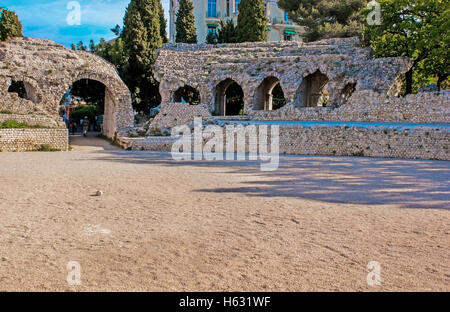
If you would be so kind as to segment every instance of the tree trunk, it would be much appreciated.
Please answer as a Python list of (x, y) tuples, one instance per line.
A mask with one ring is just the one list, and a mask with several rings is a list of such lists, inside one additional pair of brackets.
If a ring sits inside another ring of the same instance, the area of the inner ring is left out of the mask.
[(448, 76), (446, 75), (442, 75), (439, 70), (437, 73), (438, 80), (437, 81), (437, 87), (439, 92), (440, 92), (442, 87), (442, 83), (446, 80)]
[(405, 75), (405, 91), (406, 95), (411, 94), (412, 92), (413, 76), (413, 72), (411, 68)]

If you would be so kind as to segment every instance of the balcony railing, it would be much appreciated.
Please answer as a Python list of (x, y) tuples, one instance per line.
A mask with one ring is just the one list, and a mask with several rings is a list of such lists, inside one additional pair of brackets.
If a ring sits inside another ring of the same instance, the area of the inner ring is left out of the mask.
[(279, 18), (274, 18), (270, 19), (270, 21), (272, 24), (279, 24), (288, 25), (292, 25), (293, 23), (292, 21)]
[(206, 18), (234, 18), (239, 13), (231, 12), (229, 16), (226, 13), (216, 12), (207, 12), (206, 14)]

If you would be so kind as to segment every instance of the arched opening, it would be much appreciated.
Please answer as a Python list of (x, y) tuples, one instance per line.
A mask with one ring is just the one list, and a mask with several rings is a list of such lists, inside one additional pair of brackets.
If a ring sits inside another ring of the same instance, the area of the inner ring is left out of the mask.
[(27, 94), (24, 82), (22, 81), (16, 81), (12, 80), (11, 83), (11, 84), (8, 89), (8, 92), (11, 93), (17, 93), (20, 98), (27, 99)]
[(287, 101), (285, 97), (284, 92), (281, 86), (281, 83), (278, 83), (275, 87), (272, 92), (273, 96), (273, 110), (276, 110), (281, 108), (286, 105)]
[(256, 110), (267, 110), (267, 111), (279, 109), (285, 105), (287, 101), (286, 101), (282, 87), (279, 79), (275, 77), (271, 76), (264, 79), (264, 80), (257, 89), (255, 94), (254, 105), (253, 109)]
[(339, 106), (347, 102), (348, 100), (356, 89), (356, 83), (347, 83), (341, 93), (341, 95), (339, 101)]
[(32, 103), (37, 104), (40, 102), (40, 98), (36, 89), (33, 85), (26, 81), (19, 81), (11, 80), (11, 84), (8, 88), (8, 92), (11, 93), (15, 93), (19, 96), (17, 97), (34, 102)]
[(111, 138), (115, 136), (116, 124), (114, 113), (116, 108), (114, 97), (110, 91), (103, 83), (96, 80), (88, 79), (81, 79), (74, 82), (62, 97), (60, 104), (59, 112), (69, 129), (72, 135), (77, 134), (93, 132), (101, 133)]
[(222, 116), (236, 116), (244, 114), (244, 94), (243, 90), (240, 85), (231, 79), (226, 79), (218, 84), (215, 91), (215, 114)]
[(304, 78), (302, 83), (299, 88), (296, 95), (295, 105), (298, 107), (326, 107), (328, 104), (328, 100), (329, 96), (328, 91), (328, 84), (329, 80), (327, 76), (323, 74), (318, 70), (315, 73), (311, 74)]
[(172, 101), (175, 103), (186, 103), (192, 105), (196, 105), (200, 104), (201, 100), (200, 98), (200, 94), (198, 90), (188, 85), (183, 86), (185, 87), (181, 87), (176, 91), (174, 93)]

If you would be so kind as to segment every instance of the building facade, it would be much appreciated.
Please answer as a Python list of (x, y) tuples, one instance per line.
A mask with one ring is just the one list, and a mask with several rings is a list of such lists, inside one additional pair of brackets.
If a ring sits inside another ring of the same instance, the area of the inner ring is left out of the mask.
[[(239, 11), (239, 5), (242, 0), (191, 0), (194, 5), (194, 13), (196, 20), (197, 35), (198, 43), (205, 43), (208, 32), (217, 32), (219, 27), (220, 21), (226, 21), (232, 19), (236, 24)], [(287, 13), (278, 7), (276, 0), (265, 0), (266, 15), (268, 19), (268, 41), (272, 42), (283, 41), (302, 41), (302, 36), (304, 32), (304, 27), (294, 24), (289, 18)], [(175, 43), (176, 33), (176, 28), (175, 26), (176, 16), (179, 6), (179, 0), (170, 0), (170, 41)]]

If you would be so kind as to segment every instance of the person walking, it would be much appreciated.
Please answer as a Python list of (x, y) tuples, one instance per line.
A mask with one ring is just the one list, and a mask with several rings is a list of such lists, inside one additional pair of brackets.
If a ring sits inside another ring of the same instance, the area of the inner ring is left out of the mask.
[(86, 137), (89, 130), (89, 120), (87, 116), (85, 116), (83, 122), (83, 136)]

